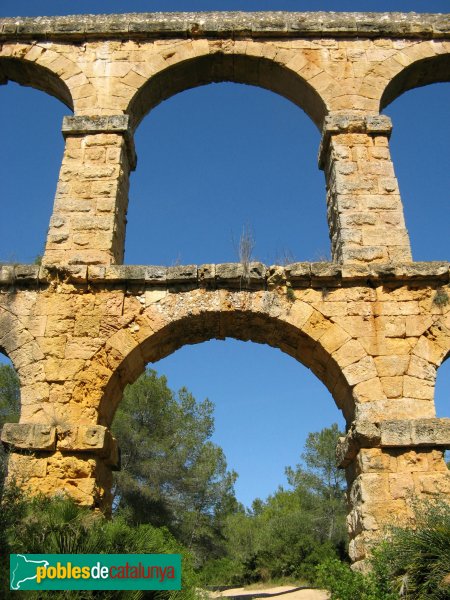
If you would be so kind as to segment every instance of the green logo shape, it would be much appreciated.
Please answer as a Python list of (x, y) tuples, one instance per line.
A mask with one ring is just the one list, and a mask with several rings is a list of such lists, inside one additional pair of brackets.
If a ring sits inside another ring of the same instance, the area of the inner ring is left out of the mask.
[(159, 590), (181, 590), (181, 555), (176, 554), (28, 554), (10, 554), (10, 590)]

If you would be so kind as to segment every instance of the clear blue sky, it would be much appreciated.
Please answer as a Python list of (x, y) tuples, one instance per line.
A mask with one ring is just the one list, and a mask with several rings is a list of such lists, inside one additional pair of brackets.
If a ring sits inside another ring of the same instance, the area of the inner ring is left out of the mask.
[[(139, 169), (132, 175), (125, 262), (129, 264), (162, 264), (237, 261), (236, 242), (245, 223), (251, 225), (256, 242), (255, 257), (270, 264), (288, 255), (297, 260), (317, 260), (329, 255), (323, 174), (317, 169), (318, 130), (299, 108), (273, 93), (253, 87), (231, 84), (214, 84), (181, 93), (155, 108), (144, 120), (135, 135)], [(292, 358), (266, 346), (227, 340), (186, 347), (155, 365), (156, 370), (167, 375), (173, 389), (186, 385), (199, 400), (207, 396), (216, 404), (216, 441), (224, 448), (230, 466), (239, 473), (238, 498), (249, 505), (254, 497), (265, 497), (284, 481), (284, 466), (297, 463), (307, 434), (342, 420), (327, 390), (310, 372)], [(0, 88), (3, 142), (0, 147), (0, 169), (3, 199), (0, 226), (0, 260), (31, 262), (43, 249), (64, 144), (60, 132), (62, 117), (69, 112), (59, 101), (34, 90), (10, 84)], [(448, 260), (449, 189), (450, 84), (440, 84), (407, 92), (385, 110), (394, 122), (391, 149), (399, 181), (415, 260)], [(0, 16), (116, 12), (199, 10), (377, 10), (450, 12), (449, 2), (387, 1), (344, 2), (184, 1), (149, 2), (87, 1), (2, 1)], [(439, 416), (450, 416), (450, 360), (438, 377), (437, 407)]]

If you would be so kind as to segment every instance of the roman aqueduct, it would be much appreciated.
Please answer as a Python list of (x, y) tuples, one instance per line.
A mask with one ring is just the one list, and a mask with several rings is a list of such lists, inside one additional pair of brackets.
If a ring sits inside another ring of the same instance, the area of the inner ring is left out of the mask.
[[(63, 121), (65, 148), (42, 265), (3, 265), (0, 270), (0, 346), (19, 374), (21, 385), (21, 420), (5, 426), (1, 438), (10, 451), (10, 470), (29, 491), (67, 491), (81, 503), (109, 510), (112, 469), (118, 466), (118, 450), (109, 428), (125, 387), (142, 373), (146, 365), (188, 344), (229, 337), (273, 345), (305, 364), (327, 387), (347, 420), (348, 432), (337, 451), (348, 480), (350, 551), (354, 561), (363, 560), (370, 545), (388, 519), (409, 516), (408, 497), (450, 496), (450, 477), (442, 453), (450, 444), (450, 420), (436, 418), (433, 396), (437, 369), (450, 353), (449, 262), (414, 263), (389, 148), (391, 121), (379, 112), (407, 89), (450, 79), (450, 15), (301, 13), (268, 12), (87, 16), (0, 20), (0, 84), (12, 80), (56, 96), (74, 112)], [(137, 163), (132, 136), (144, 116), (161, 101), (188, 88), (222, 80), (261, 86), (286, 97), (305, 111), (322, 132), (318, 166), (324, 171), (333, 262), (266, 266), (261, 263), (163, 267), (123, 265), (129, 175)]]

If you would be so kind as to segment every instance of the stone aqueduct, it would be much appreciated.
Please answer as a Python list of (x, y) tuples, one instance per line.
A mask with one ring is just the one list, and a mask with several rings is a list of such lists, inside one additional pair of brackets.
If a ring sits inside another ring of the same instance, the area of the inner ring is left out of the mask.
[[(348, 480), (350, 551), (354, 561), (361, 561), (386, 520), (410, 516), (408, 497), (450, 496), (450, 477), (442, 453), (450, 444), (450, 420), (436, 418), (433, 396), (437, 368), (450, 352), (449, 262), (413, 263), (397, 182), (389, 151), (390, 120), (379, 112), (403, 92), (417, 86), (450, 79), (450, 15), (301, 13), (183, 13), (0, 20), (0, 82), (16, 81), (54, 95), (74, 111), (63, 122), (65, 148), (42, 266), (4, 265), (0, 271), (0, 348), (13, 362), (21, 381), (21, 423), (5, 425), (1, 438), (10, 449), (10, 471), (26, 489), (50, 493), (64, 489), (81, 503), (109, 510), (112, 469), (118, 465), (118, 450), (109, 428), (125, 386), (140, 375), (148, 362), (156, 361), (184, 345), (228, 337), (268, 344), (288, 353), (310, 368), (329, 390), (347, 420), (348, 432), (337, 451)], [(187, 88), (219, 81), (234, 81), (263, 87), (289, 98), (308, 114), (322, 132), (319, 165), (324, 171), (333, 262), (267, 267), (259, 263), (164, 267), (123, 265), (129, 174), (136, 164), (132, 135), (146, 113), (163, 100)]]

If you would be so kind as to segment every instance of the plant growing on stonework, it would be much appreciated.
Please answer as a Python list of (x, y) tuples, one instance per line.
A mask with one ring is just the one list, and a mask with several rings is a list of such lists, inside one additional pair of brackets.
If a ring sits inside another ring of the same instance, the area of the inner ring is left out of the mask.
[(42, 409), (47, 418), (47, 421), (49, 425), (63, 429), (68, 428), (68, 423), (66, 419), (55, 412), (54, 408), (48, 410), (45, 408)]
[(296, 298), (295, 293), (293, 289), (290, 284), (287, 284), (286, 289), (286, 297), (290, 302), (294, 302)]
[(243, 269), (243, 273), (242, 278), (245, 284), (248, 285), (250, 281), (250, 263), (252, 259), (252, 254), (255, 246), (255, 242), (251, 228), (247, 224), (243, 229), (239, 242), (239, 260), (242, 265)]
[(439, 307), (443, 307), (447, 305), (450, 301), (450, 299), (448, 293), (442, 288), (438, 288), (433, 299), (433, 304), (434, 304)]

